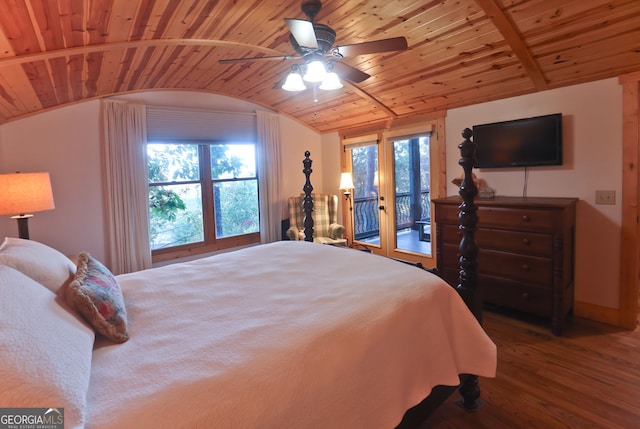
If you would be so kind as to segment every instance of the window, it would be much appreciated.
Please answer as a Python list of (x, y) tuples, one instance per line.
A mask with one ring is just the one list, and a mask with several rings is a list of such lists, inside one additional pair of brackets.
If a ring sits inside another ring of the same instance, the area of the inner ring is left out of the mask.
[(147, 145), (149, 189), (150, 243), (155, 260), (157, 255), (181, 256), (180, 252), (196, 253), (259, 242), (259, 206), (255, 143), (230, 143), (178, 141), (149, 141)]

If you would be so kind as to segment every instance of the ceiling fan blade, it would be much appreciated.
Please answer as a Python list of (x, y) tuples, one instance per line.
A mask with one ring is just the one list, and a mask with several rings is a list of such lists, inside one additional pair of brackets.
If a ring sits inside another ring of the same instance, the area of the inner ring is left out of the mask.
[(283, 56), (271, 56), (253, 57), (243, 58), (225, 59), (219, 60), (219, 64), (226, 64), (244, 62), (256, 61), (267, 60), (285, 60), (298, 59), (301, 57), (295, 56), (290, 56), (287, 55)]
[(369, 78), (370, 75), (343, 62), (336, 61), (333, 66), (336, 73), (342, 78), (354, 83), (360, 83)]
[(311, 21), (295, 19), (287, 19), (284, 20), (299, 46), (306, 48), (311, 48), (316, 49), (318, 46), (313, 24)]
[(392, 38), (354, 44), (336, 47), (336, 49), (340, 55), (344, 57), (385, 52), (394, 51), (400, 51), (408, 49), (407, 41), (405, 37), (395, 37), (397, 38)]

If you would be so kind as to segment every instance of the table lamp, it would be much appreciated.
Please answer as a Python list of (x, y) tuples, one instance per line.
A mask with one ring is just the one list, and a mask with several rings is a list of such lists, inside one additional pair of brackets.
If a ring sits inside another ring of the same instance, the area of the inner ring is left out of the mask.
[(0, 215), (16, 215), (11, 217), (17, 220), (18, 224), (19, 238), (25, 239), (29, 239), (28, 219), (34, 215), (28, 213), (50, 210), (55, 208), (49, 173), (45, 172), (29, 173), (0, 174)]

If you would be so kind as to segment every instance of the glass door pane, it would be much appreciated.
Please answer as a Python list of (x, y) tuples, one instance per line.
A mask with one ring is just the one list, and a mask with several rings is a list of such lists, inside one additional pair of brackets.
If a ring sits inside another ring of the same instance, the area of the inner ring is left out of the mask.
[(430, 189), (429, 136), (421, 136), (404, 140), (393, 141), (393, 150), (394, 192), (395, 196), (394, 205), (395, 221), (393, 227), (395, 239), (395, 249), (427, 255), (431, 255)]
[(352, 159), (352, 171), (354, 183), (353, 200), (353, 214), (354, 240), (369, 245), (380, 246), (380, 213), (378, 201), (379, 196), (378, 163), (378, 144), (354, 148), (350, 150)]

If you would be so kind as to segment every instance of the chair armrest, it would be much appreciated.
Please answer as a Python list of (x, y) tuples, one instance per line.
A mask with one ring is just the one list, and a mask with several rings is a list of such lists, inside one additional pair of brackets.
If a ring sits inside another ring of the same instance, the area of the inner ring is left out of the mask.
[(333, 239), (342, 239), (344, 235), (345, 229), (345, 228), (342, 224), (333, 223), (329, 225), (329, 237)]
[(300, 231), (295, 226), (289, 227), (286, 232), (286, 236), (287, 236), (289, 240), (296, 241), (300, 240)]

